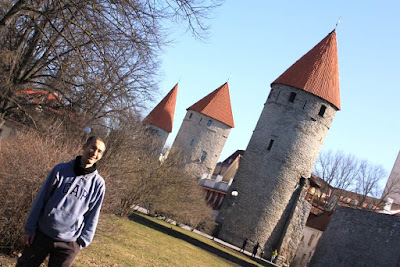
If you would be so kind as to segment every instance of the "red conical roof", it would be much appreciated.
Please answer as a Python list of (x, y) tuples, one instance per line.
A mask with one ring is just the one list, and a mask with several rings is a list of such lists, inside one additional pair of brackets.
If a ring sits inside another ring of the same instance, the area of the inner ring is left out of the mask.
[(221, 86), (211, 93), (187, 109), (187, 110), (191, 110), (196, 111), (215, 119), (233, 128), (234, 124), (230, 100), (229, 87), (227, 82)]
[(178, 87), (177, 83), (170, 91), (162, 100), (147, 116), (144, 120), (148, 123), (156, 126), (170, 133), (172, 130), (174, 115), (177, 95)]
[(339, 77), (337, 46), (336, 33), (335, 29), (313, 48), (296, 62), (271, 84), (271, 85), (279, 83), (299, 88), (318, 96), (334, 105), (336, 108), (341, 109), (340, 100)]

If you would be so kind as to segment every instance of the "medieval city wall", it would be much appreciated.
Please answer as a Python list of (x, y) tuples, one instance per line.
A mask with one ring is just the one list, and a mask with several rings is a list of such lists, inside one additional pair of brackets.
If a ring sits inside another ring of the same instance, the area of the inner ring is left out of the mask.
[[(231, 189), (239, 192), (237, 197), (228, 196), (223, 204), (219, 220), (223, 221), (220, 232), (219, 237), (238, 246), (246, 237), (252, 242), (259, 242), (264, 248), (266, 258), (270, 257), (271, 252), (277, 247), (287, 219), (283, 213), (289, 208), (289, 201), (301, 177), (309, 178), (325, 137), (336, 112), (336, 108), (326, 101), (305, 91), (285, 85), (275, 84), (272, 88), (259, 120), (247, 148)], [(327, 109), (322, 117), (318, 115), (322, 104)], [(289, 100), (291, 93), (297, 94), (292, 104)]]
[(321, 236), (310, 264), (307, 266), (333, 266), (337, 267), (344, 266), (400, 266), (400, 255), (399, 251), (400, 245), (400, 217), (368, 211), (337, 206), (332, 218), (327, 228)]
[[(216, 165), (231, 129), (228, 125), (196, 111), (188, 110), (188, 111), (183, 121), (172, 147), (173, 149), (177, 148), (181, 151), (186, 163), (185, 168), (196, 178), (200, 178), (204, 173), (208, 173), (208, 176), (211, 176), (213, 170)], [(201, 161), (201, 157), (204, 150), (207, 154), (203, 162)], [(211, 119), (211, 126), (207, 125)]]

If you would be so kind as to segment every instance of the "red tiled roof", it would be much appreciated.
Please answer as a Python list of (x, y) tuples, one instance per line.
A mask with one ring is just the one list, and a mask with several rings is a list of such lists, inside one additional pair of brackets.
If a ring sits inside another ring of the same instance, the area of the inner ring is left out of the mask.
[(196, 111), (215, 119), (233, 128), (234, 124), (231, 105), (230, 98), (229, 87), (227, 82), (221, 86), (211, 93), (187, 109), (187, 110), (191, 110)]
[(156, 126), (170, 133), (172, 130), (174, 116), (178, 87), (177, 83), (170, 91), (162, 100), (147, 116), (144, 120), (148, 123)]
[(42, 90), (39, 91), (30, 89), (23, 89), (25, 90), (21, 90), (16, 93), (19, 96), (25, 96), (23, 95), (30, 96), (37, 98), (32, 100), (35, 104), (39, 104), (44, 101), (38, 99), (41, 97), (46, 97), (48, 101), (56, 101), (58, 100), (56, 96), (52, 93), (48, 91)]
[(318, 96), (334, 105), (337, 109), (341, 110), (340, 101), (339, 76), (337, 50), (336, 32), (334, 30), (313, 48), (296, 62), (274, 81), (271, 85), (280, 83), (299, 88)]

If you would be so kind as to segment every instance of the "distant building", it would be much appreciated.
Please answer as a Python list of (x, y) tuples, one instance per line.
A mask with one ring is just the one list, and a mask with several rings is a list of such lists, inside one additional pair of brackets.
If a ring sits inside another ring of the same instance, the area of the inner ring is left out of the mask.
[(171, 149), (180, 151), (184, 159), (185, 167), (186, 171), (194, 178), (201, 178), (205, 172), (207, 177), (211, 176), (223, 148), (230, 132), (234, 125), (228, 83), (225, 83), (211, 93), (188, 108), (186, 115), (171, 148)]
[(389, 198), (393, 199), (393, 203), (400, 204), (400, 150), (391, 172), (383, 193), (382, 198)]
[[(24, 101), (26, 105), (30, 106), (38, 111), (45, 112), (49, 114), (68, 114), (69, 117), (74, 117), (69, 113), (65, 112), (62, 108), (63, 106), (57, 94), (44, 90), (24, 89), (16, 92), (16, 96)], [(4, 121), (0, 122), (0, 139), (5, 139), (14, 135), (19, 131), (23, 129), (27, 129), (29, 127), (22, 123), (13, 119), (9, 119)]]
[(316, 215), (310, 213), (307, 221), (306, 226), (303, 231), (303, 235), (297, 248), (295, 256), (293, 260), (289, 265), (293, 267), (298, 267), (305, 266), (312, 258), (319, 240), (327, 226), (332, 215), (332, 212), (323, 212), (322, 214)]
[(145, 117), (144, 122), (149, 126), (148, 130), (158, 139), (158, 149), (160, 153), (164, 146), (170, 132), (172, 132), (176, 101), (177, 97), (178, 85), (177, 83), (170, 91), (151, 112)]
[(20, 129), (26, 128), (26, 126), (20, 123), (11, 120), (7, 120), (0, 124), (0, 140), (5, 139), (12, 136), (16, 135), (17, 131), (22, 130)]
[(238, 150), (226, 159), (222, 162), (217, 163), (216, 167), (214, 169), (212, 176), (210, 177), (206, 174), (199, 180), (199, 184), (205, 192), (205, 197), (208, 205), (213, 208), (215, 212), (215, 216), (217, 215), (223, 200), (225, 198), (230, 186), (232, 183), (235, 175), (240, 164), (240, 161), (244, 153), (244, 150)]

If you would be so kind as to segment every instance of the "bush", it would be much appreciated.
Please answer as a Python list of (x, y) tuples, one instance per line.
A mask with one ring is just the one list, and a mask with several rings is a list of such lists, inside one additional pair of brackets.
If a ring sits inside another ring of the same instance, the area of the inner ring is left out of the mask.
[(0, 237), (0, 248), (2, 252), (11, 253), (22, 248), (23, 225), (30, 210), (33, 201), (36, 196), (39, 189), (50, 171), (56, 164), (70, 160), (75, 156), (75, 152), (79, 148), (72, 142), (68, 142), (64, 135), (54, 132), (46, 134), (40, 134), (34, 130), (30, 130), (5, 140), (0, 140)]
[[(183, 167), (181, 158), (178, 153), (171, 152), (167, 160), (160, 164), (158, 157), (160, 147), (156, 139), (142, 126), (141, 122), (129, 121), (117, 129), (110, 132), (105, 140), (107, 148), (105, 155), (99, 164), (99, 171), (106, 181), (106, 192), (102, 212), (114, 213), (121, 216), (127, 216), (131, 214), (135, 205), (139, 205), (149, 209), (153, 213), (157, 213), (163, 216), (194, 227), (199, 225), (203, 227), (211, 222), (211, 209), (206, 206), (203, 193), (194, 178), (188, 176)], [(23, 226), (38, 191), (50, 171), (56, 164), (73, 159), (81, 149), (81, 145), (84, 140), (83, 136), (72, 136), (71, 132), (65, 133), (60, 122), (59, 127), (53, 126), (41, 131), (29, 130), (9, 139), (1, 140), (0, 147), (0, 250), (9, 253), (22, 249)]]
[(188, 175), (184, 170), (183, 162), (178, 151), (170, 153), (167, 160), (161, 163), (158, 158), (161, 149), (156, 138), (139, 122), (131, 121), (125, 123), (116, 130), (112, 131), (106, 141), (108, 150), (102, 162), (102, 173), (107, 173), (107, 191), (103, 208), (108, 211), (112, 211), (121, 216), (129, 216), (133, 211), (133, 206), (138, 205), (146, 208), (153, 214), (158, 214), (163, 216), (194, 227), (211, 217), (212, 210), (206, 206), (203, 193), (196, 180)]

